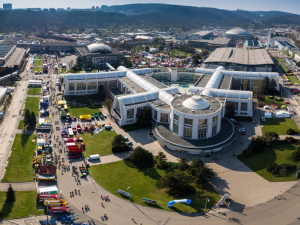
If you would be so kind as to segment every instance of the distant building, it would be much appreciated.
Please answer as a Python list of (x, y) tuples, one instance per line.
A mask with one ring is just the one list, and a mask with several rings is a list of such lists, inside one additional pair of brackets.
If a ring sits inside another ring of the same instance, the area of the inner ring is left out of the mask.
[(274, 63), (273, 62), (268, 53), (265, 49), (261, 49), (249, 50), (238, 48), (218, 48), (205, 60), (203, 64), (205, 68), (217, 68), (218, 66), (222, 66), (227, 69), (230, 69), (238, 71), (245, 71), (266, 72), (272, 72), (272, 67)]
[(244, 48), (247, 49), (251, 49), (255, 48), (256, 49), (261, 48), (263, 47), (260, 41), (255, 39), (248, 39), (245, 41)]
[(213, 36), (213, 31), (199, 31), (193, 30), (191, 31), (185, 32), (177, 34), (176, 35), (176, 39), (179, 40), (193, 40), (208, 39)]
[(80, 56), (84, 58), (83, 62), (84, 61), (90, 59), (92, 60), (93, 67), (99, 68), (102, 69), (106, 69), (106, 63), (108, 63), (112, 64), (117, 61), (120, 63), (123, 61), (123, 53), (122, 53), (115, 49), (110, 48), (108, 45), (95, 43), (91, 44), (86, 47), (78, 47), (76, 48), (77, 56)]
[(286, 51), (288, 49), (290, 50), (288, 51), (297, 52), (299, 51), (299, 48), (298, 48), (294, 45), (287, 41), (281, 40), (283, 41), (279, 40), (277, 40), (276, 39), (275, 44), (280, 50)]
[(3, 10), (12, 10), (12, 4), (10, 3), (4, 3), (3, 6)]
[(249, 39), (253, 38), (253, 35), (249, 33), (250, 32), (246, 30), (241, 28), (236, 28), (229, 30), (223, 35), (227, 38), (240, 39)]
[(0, 70), (1, 75), (5, 75), (13, 72), (20, 69), (22, 66), (24, 62), (25, 57), (26, 49), (22, 48), (18, 48), (14, 45), (12, 45), (0, 44)]
[(198, 48), (203, 48), (211, 50), (213, 50), (217, 48), (224, 47), (229, 47), (231, 43), (231, 39), (225, 38), (216, 38), (212, 40), (207, 40), (203, 39), (199, 40), (190, 40), (188, 43), (189, 46), (197, 47)]

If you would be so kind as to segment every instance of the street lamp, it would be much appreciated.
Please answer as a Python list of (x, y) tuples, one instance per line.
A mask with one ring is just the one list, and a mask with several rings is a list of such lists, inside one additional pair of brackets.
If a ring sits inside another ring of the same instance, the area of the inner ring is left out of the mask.
[(295, 173), (295, 177), (296, 179), (299, 172), (298, 167), (300, 164), (298, 164), (297, 166), (296, 175)]
[(207, 202), (209, 202), (209, 200), (210, 199), (206, 198), (205, 209), (204, 208), (204, 213), (206, 213)]
[(130, 189), (130, 195), (129, 198), (130, 196), (129, 201), (131, 201), (131, 197), (132, 187), (130, 185), (127, 189), (131, 188)]

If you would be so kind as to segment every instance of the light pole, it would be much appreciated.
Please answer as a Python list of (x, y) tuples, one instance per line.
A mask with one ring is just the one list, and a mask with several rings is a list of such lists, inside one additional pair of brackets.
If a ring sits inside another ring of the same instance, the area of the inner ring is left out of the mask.
[(204, 213), (206, 213), (207, 202), (209, 202), (209, 200), (210, 199), (206, 198), (205, 209), (204, 208)]
[(127, 189), (131, 188), (130, 189), (130, 195), (129, 198), (130, 196), (129, 201), (131, 201), (131, 197), (132, 187), (130, 185)]

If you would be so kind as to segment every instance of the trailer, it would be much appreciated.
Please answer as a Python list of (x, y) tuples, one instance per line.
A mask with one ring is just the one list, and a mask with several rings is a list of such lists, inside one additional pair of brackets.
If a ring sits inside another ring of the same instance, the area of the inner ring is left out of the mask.
[(47, 205), (52, 206), (64, 206), (66, 205), (66, 201), (64, 200), (59, 199), (57, 200), (44, 200), (44, 206), (49, 206)]
[(77, 131), (80, 132), (82, 131), (82, 129), (80, 125), (78, 123), (77, 127)]
[(51, 130), (51, 126), (37, 126), (37, 130), (44, 131), (50, 131)]
[(64, 206), (56, 206), (52, 207), (51, 205), (50, 210), (52, 213), (70, 213), (70, 208), (68, 208)]
[(72, 128), (68, 128), (68, 132), (69, 136), (74, 136), (74, 134)]
[(70, 113), (61, 113), (61, 118), (63, 118), (70, 117)]
[(71, 149), (67, 151), (71, 154), (82, 154), (83, 152), (83, 150), (79, 148), (77, 149)]
[(60, 199), (57, 194), (37, 194), (37, 200), (39, 201), (43, 201), (49, 199)]

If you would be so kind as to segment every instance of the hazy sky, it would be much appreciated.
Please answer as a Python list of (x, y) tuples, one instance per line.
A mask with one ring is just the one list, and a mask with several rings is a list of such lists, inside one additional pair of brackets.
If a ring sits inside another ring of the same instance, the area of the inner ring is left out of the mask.
[[(273, 10), (289, 12), (299, 14), (300, 6), (300, 0), (187, 0), (183, 1), (175, 0), (166, 0), (160, 1), (156, 0), (152, 0), (151, 3), (162, 3), (171, 4), (186, 5), (202, 7), (212, 7), (216, 8), (234, 10), (238, 9), (242, 9), (252, 11), (269, 11)], [(135, 3), (149, 3), (149, 0), (126, 0), (128, 1), (116, 0), (105, 1), (97, 0), (83, 0), (46, 0), (42, 1), (32, 0), (7, 0), (3, 1), (0, 1), (0, 4), (8, 2), (13, 4), (13, 8), (51, 8), (49, 7), (58, 8), (65, 8), (69, 7), (74, 8), (90, 8), (91, 6), (112, 5), (117, 5)]]

